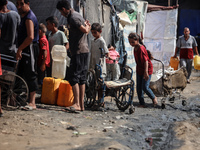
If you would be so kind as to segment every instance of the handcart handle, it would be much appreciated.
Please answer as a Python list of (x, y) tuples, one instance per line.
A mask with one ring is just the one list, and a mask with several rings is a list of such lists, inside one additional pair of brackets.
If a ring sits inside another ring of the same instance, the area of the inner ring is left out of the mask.
[(12, 60), (7, 58), (1, 57), (1, 60), (5, 60), (10, 62), (17, 63), (17, 61), (16, 60)]
[(160, 62), (162, 65), (162, 71), (164, 77), (164, 63), (160, 60), (154, 58), (153, 60)]
[(14, 59), (14, 57), (9, 55), (1, 54), (0, 55), (1, 56)]
[(162, 65), (162, 86), (164, 89), (164, 64), (161, 60), (157, 59), (154, 58), (153, 60), (160, 62)]
[(13, 56), (4, 54), (0, 54), (2, 60), (5, 60), (10, 62), (17, 63), (17, 62)]

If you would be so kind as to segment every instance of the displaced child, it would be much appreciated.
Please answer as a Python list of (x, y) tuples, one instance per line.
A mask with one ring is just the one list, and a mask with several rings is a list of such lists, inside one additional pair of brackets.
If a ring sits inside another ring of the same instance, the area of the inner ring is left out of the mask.
[(118, 61), (117, 61), (120, 56), (118, 52), (116, 51), (115, 47), (109, 44), (108, 47), (110, 57), (106, 59), (107, 75), (106, 79), (107, 81), (114, 80), (118, 80), (120, 76), (120, 71), (118, 63)]
[[(66, 46), (66, 50), (69, 49), (69, 43), (64, 33), (65, 32), (63, 32), (59, 30), (58, 29), (58, 19), (56, 17), (52, 16), (50, 18), (49, 16), (46, 20), (47, 23), (47, 27), (48, 31), (51, 31), (48, 37), (49, 45), (50, 57), (51, 62), (50, 63), (52, 67), (52, 58), (51, 54), (52, 48), (54, 45), (62, 45)], [(51, 76), (51, 71), (52, 70), (48, 71), (50, 74), (47, 75), (50, 76)], [(52, 69), (51, 66), (50, 69)]]
[(105, 41), (101, 35), (102, 29), (101, 25), (98, 23), (93, 23), (91, 27), (91, 32), (94, 38), (91, 42), (91, 46), (90, 53), (91, 51), (90, 64), (90, 68), (95, 69), (95, 65), (98, 64), (99, 64), (100, 59), (102, 56), (102, 49), (103, 51), (103, 55), (105, 52), (105, 55), (109, 56), (109, 52), (106, 45)]
[(45, 77), (45, 70), (50, 70), (50, 58), (49, 47), (49, 43), (47, 39), (45, 33), (46, 35), (47, 29), (46, 27), (42, 22), (39, 26), (39, 47), (40, 49), (38, 59), (38, 84), (41, 85), (42, 85), (44, 77)]
[[(91, 32), (94, 38), (91, 42), (91, 47), (90, 52), (91, 50), (90, 65), (90, 69), (95, 69), (95, 65), (98, 64), (99, 64), (100, 60), (101, 56), (102, 58), (102, 53), (109, 57), (109, 52), (106, 45), (105, 41), (101, 35), (102, 29), (101, 25), (98, 23), (93, 23), (91, 27)], [(102, 77), (105, 78), (106, 76), (106, 68), (102, 68), (102, 75), (103, 73)], [(98, 99), (100, 100), (102, 96), (102, 90), (99, 90), (98, 93)], [(103, 102), (102, 104), (99, 104), (103, 106), (104, 106)], [(106, 61), (105, 64), (106, 66)], [(105, 73), (104, 71), (105, 69)], [(96, 109), (95, 107), (94, 109)]]
[(140, 105), (139, 107), (146, 107), (145, 105), (143, 91), (151, 98), (154, 106), (154, 108), (157, 104), (157, 98), (149, 87), (150, 82), (152, 73), (153, 73), (153, 66), (151, 60), (150, 60), (152, 56), (150, 54), (146, 49), (139, 35), (135, 33), (130, 33), (128, 37), (129, 42), (132, 47), (134, 47), (134, 55), (136, 63), (136, 85), (137, 93)]

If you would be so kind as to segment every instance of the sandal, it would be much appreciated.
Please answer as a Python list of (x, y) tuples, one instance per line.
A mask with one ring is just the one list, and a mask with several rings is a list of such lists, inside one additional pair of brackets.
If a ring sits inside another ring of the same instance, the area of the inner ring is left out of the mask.
[(27, 105), (23, 107), (22, 106), (21, 110), (30, 111), (35, 110), (37, 109), (29, 105)]
[(71, 106), (69, 107), (67, 107), (63, 110), (66, 112), (72, 113), (76, 113), (79, 114), (80, 112), (73, 107)]

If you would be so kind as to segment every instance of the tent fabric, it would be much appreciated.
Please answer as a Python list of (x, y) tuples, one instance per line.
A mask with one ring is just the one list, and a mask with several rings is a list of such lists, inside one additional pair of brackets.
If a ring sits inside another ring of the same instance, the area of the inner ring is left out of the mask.
[(177, 9), (173, 9), (171, 10), (159, 11), (155, 11), (148, 13), (147, 14), (146, 21), (145, 25), (146, 23), (144, 38), (144, 43), (147, 48), (147, 49), (151, 51), (153, 55), (153, 57), (163, 61), (166, 67), (167, 65), (168, 67), (169, 63), (170, 57), (173, 56), (175, 50), (176, 44), (176, 39), (177, 19), (177, 15), (178, 11)]
[[(116, 6), (116, 10), (121, 11), (125, 10), (130, 13), (133, 13), (140, 14), (140, 18), (138, 26), (139, 26), (137, 30), (137, 20), (133, 20), (131, 25), (125, 25), (125, 26), (122, 33), (123, 33), (123, 38), (124, 42), (119, 42), (119, 43), (116, 49), (120, 52), (120, 51), (123, 48), (122, 43), (124, 44), (125, 50), (127, 52), (127, 56), (126, 65), (127, 65), (133, 69), (133, 77), (135, 80), (136, 76), (136, 65), (133, 51), (133, 47), (131, 47), (128, 40), (128, 36), (130, 32), (136, 32), (143, 33), (145, 26), (145, 20), (147, 9), (148, 2), (143, 2), (132, 0), (113, 0), (113, 4)], [(122, 63), (121, 60), (120, 63)], [(122, 51), (121, 53), (123, 53)]]
[(195, 35), (200, 34), (200, 10), (183, 9), (182, 10), (181, 8), (179, 15), (179, 23), (178, 36), (183, 35), (183, 31), (185, 27), (188, 27), (190, 30), (190, 34), (194, 36), (197, 36)]
[(134, 32), (136, 32), (136, 24), (131, 24), (133, 25), (127, 25), (125, 26), (123, 32), (124, 30), (123, 34), (124, 32), (124, 42), (125, 48), (127, 52), (128, 56), (127, 57), (127, 65), (133, 69), (133, 72), (135, 75), (136, 71), (136, 65), (133, 51), (133, 47), (129, 44), (128, 37), (129, 33)]
[(136, 1), (134, 0), (112, 0), (112, 4), (117, 8), (115, 9), (119, 12), (122, 12), (124, 10), (129, 11), (127, 12), (131, 13), (136, 11), (137, 13), (138, 6), (137, 8), (138, 5)]
[[(178, 0), (178, 4), (180, 9), (200, 9), (199, 0)], [(147, 1), (149, 4), (163, 6), (168, 6), (168, 0), (138, 0), (141, 1)], [(177, 0), (170, 0), (171, 4), (170, 2), (170, 6), (177, 5)]]

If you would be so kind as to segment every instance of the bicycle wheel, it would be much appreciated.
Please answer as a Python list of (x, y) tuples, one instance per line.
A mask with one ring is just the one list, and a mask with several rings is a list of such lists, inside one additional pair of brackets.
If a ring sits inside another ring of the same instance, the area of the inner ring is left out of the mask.
[(5, 103), (6, 101), (6, 105), (8, 106), (17, 107), (24, 105), (26, 105), (26, 100), (27, 102), (29, 92), (27, 84), (24, 79), (17, 75), (13, 73), (8, 73), (4, 75), (2, 75), (0, 83), (1, 81), (2, 85), (1, 83), (2, 93), (2, 98)]
[(131, 106), (132, 101), (134, 96), (133, 87), (130, 87), (133, 85), (128, 85), (126, 86), (121, 87), (117, 90), (117, 94), (115, 98), (116, 104), (119, 109), (120, 110), (125, 111), (129, 106), (130, 104)]
[(91, 108), (94, 104), (94, 103), (96, 100), (96, 85), (95, 76), (95, 72), (90, 70), (89, 70), (87, 74), (87, 78), (85, 91), (84, 106), (87, 108)]

